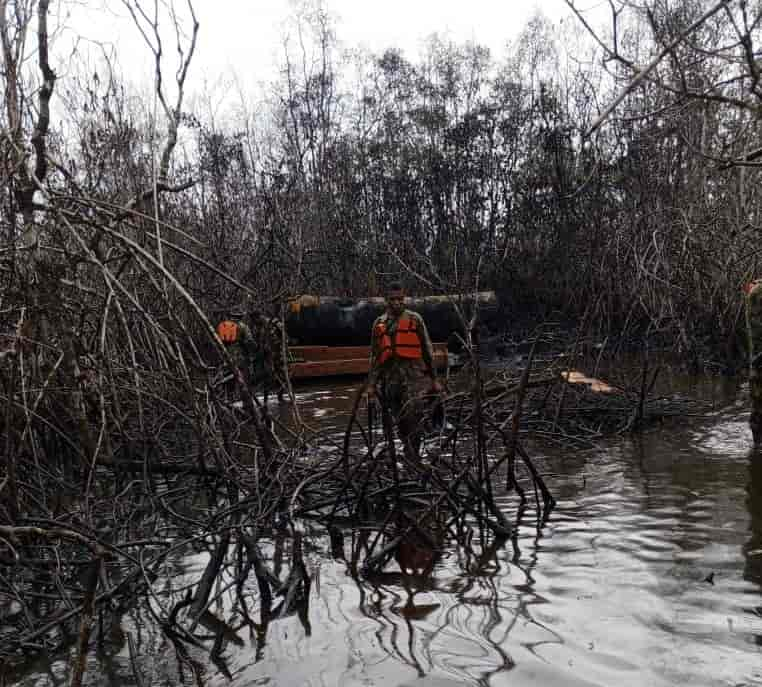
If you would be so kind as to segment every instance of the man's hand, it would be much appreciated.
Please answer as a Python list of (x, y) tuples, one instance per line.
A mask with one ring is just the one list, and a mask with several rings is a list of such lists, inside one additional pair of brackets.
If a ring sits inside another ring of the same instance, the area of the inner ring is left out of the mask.
[(431, 378), (430, 393), (441, 393), (443, 390), (443, 385), (435, 378)]
[(364, 392), (366, 396), (368, 403), (374, 402), (377, 397), (377, 392), (376, 388), (374, 384), (367, 384), (365, 387)]

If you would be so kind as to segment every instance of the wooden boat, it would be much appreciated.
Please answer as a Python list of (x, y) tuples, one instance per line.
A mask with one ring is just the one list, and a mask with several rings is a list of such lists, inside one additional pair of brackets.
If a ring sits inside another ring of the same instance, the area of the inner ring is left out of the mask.
[[(311, 345), (307, 346), (293, 346), (289, 348), (293, 361), (289, 365), (289, 371), (291, 379), (296, 380), (322, 377), (343, 376), (362, 376), (368, 374), (370, 362), (370, 346), (334, 346)], [(437, 369), (445, 369), (448, 364), (448, 352), (446, 343), (434, 343), (434, 361)]]

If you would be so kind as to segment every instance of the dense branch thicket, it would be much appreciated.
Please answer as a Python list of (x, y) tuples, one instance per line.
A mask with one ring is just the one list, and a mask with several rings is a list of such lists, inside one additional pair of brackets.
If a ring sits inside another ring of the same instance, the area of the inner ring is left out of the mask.
[[(501, 537), (511, 533), (491, 494), (496, 474), (521, 493), (516, 467), (526, 465), (525, 483), (538, 489), (538, 514), (553, 502), (518, 436), (529, 372), (485, 392), (475, 349), (467, 390), (449, 399), (459, 409), (453, 427), (469, 448), (452, 436), (427, 465), (398, 465), (388, 428), (377, 446), (367, 425), (365, 450), (348, 441), (339, 463), (322, 456), (306, 427), (270, 428), (264, 408), (244, 385), (231, 397), (213, 374), (230, 360), (210, 325), (233, 305), (252, 302), (275, 315), (290, 294), (376, 295), (389, 278), (403, 278), (412, 292), (457, 293), (493, 287), (505, 308), (506, 329), (560, 312), (565, 324), (581, 319), (598, 337), (656, 336), (688, 357), (735, 354), (740, 312), (739, 285), (756, 270), (760, 216), (757, 46), (761, 9), (746, 2), (612, 3), (612, 30), (570, 48), (573, 35), (559, 36), (543, 18), (532, 19), (501, 62), (477, 45), (455, 45), (433, 38), (418, 62), (392, 49), (381, 55), (342, 54), (326, 14), (318, 9), (298, 17), (299, 50), (286, 46), (282, 77), (264, 114), (231, 117), (225, 126), (187, 108), (186, 83), (199, 29), (191, 3), (123, 1), (156, 61), (154, 92), (141, 100), (107, 63), (96, 72), (59, 79), (48, 27), (49, 0), (0, 1), (4, 107), (0, 116), (0, 440), (0, 599), (6, 619), (2, 651), (46, 649), (67, 639), (78, 622), (73, 684), (80, 682), (95, 613), (107, 600), (115, 613), (140, 587), (156, 601), (152, 585), (178, 550), (209, 550), (209, 564), (186, 598), (150, 607), (181, 655), (208, 610), (214, 581), (227, 569), (238, 592), (252, 569), (259, 585), (260, 629), (273, 614), (273, 595), (283, 595), (280, 614), (297, 611), (310, 590), (295, 517), (380, 516), (379, 535), (352, 559), (366, 570), (377, 569), (410, 532), (427, 541), (424, 525), (444, 521), (440, 535), (477, 523)], [(273, 575), (258, 547), (259, 538), (286, 517), (292, 530), (292, 569), (284, 582)], [(534, 427), (556, 432), (569, 396), (554, 370), (550, 392), (526, 396)], [(606, 408), (586, 406), (593, 434), (602, 412), (613, 408), (617, 430), (641, 421), (649, 382), (645, 366), (640, 391)], [(178, 61), (171, 90), (167, 85), (162, 11), (168, 10)], [(412, 520), (401, 499), (414, 500), (408, 484), (427, 479), (434, 495)], [(188, 477), (205, 479), (207, 503), (188, 502)]]
[[(299, 17), (300, 47), (286, 46), (282, 77), (264, 114), (227, 117), (224, 127), (161, 99), (170, 135), (166, 138), (116, 77), (82, 76), (58, 85), (56, 93), (70, 107), (66, 122), (49, 132), (45, 158), (54, 161), (40, 183), (32, 225), (59, 269), (69, 273), (82, 252), (55, 211), (66, 197), (66, 212), (85, 213), (97, 239), (82, 235), (90, 250), (102, 249), (116, 225), (158, 258), (208, 314), (244, 299), (243, 284), (276, 313), (283, 296), (301, 292), (375, 296), (388, 275), (405, 277), (416, 292), (443, 292), (475, 285), (499, 290), (509, 322), (559, 311), (572, 322), (593, 306), (591, 320), (602, 333), (658, 334), (685, 354), (734, 356), (739, 322), (739, 286), (755, 269), (759, 203), (756, 176), (758, 78), (754, 44), (759, 18), (747, 4), (729, 2), (686, 35), (710, 4), (693, 2), (677, 10), (658, 3), (639, 9), (623, 5), (614, 16), (614, 32), (590, 46), (559, 35), (541, 16), (531, 21), (500, 62), (476, 44), (454, 45), (433, 37), (420, 61), (411, 61), (395, 49), (378, 56), (342, 54), (327, 16), (319, 10)], [(20, 81), (7, 95), (6, 176), (11, 184), (6, 205), (6, 265), (18, 265), (18, 252), (30, 248), (10, 240), (21, 213), (32, 220), (31, 175), (20, 150), (40, 133)], [(3, 271), (7, 293), (26, 293), (25, 275), (15, 268)], [(682, 38), (644, 78), (631, 85), (642, 64)], [(197, 334), (187, 305), (172, 301), (171, 311)], [(599, 127), (599, 113), (619, 94), (619, 105)], [(178, 135), (182, 150), (169, 173), (167, 159)], [(119, 280), (135, 279), (135, 265), (124, 263)], [(49, 276), (52, 293), (62, 275)], [(8, 310), (6, 330), (16, 323)], [(160, 188), (186, 189), (167, 195)]]

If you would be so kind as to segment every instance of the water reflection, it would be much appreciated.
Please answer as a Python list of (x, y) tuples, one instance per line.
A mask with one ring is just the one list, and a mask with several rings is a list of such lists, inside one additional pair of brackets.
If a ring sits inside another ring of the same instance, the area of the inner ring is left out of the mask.
[[(365, 580), (357, 572), (374, 530), (314, 530), (305, 535), (304, 559), (313, 579), (308, 606), (263, 623), (256, 581), (252, 575), (242, 588), (251, 622), (246, 623), (233, 591), (213, 612), (240, 640), (229, 638), (220, 652), (225, 667), (208, 663), (213, 637), (181, 659), (146, 606), (126, 612), (99, 652), (92, 655), (85, 680), (92, 685), (133, 685), (126, 636), (131, 633), (140, 652), (142, 674), (149, 684), (195, 684), (194, 671), (201, 671), (207, 685), (241, 684), (346, 686), (361, 685), (480, 685), (522, 687), (533, 685), (762, 685), (762, 454), (750, 453), (744, 387), (715, 380), (693, 381), (667, 375), (664, 382), (715, 403), (709, 415), (671, 421), (638, 435), (613, 438), (586, 452), (547, 448), (539, 463), (558, 504), (543, 528), (532, 505), (519, 513), (515, 537), (505, 542), (476, 532), (471, 540), (446, 546), (442, 555), (431, 560), (415, 552)], [(315, 386), (298, 391), (303, 418), (325, 433), (327, 446), (342, 434), (354, 387), (347, 385), (335, 392)], [(17, 684), (45, 686), (69, 683), (66, 655), (41, 662)], [(177, 558), (171, 592), (179, 595), (187, 580), (197, 579), (209, 554), (201, 553)], [(283, 579), (289, 569), (290, 539), (276, 536), (262, 550), (272, 570)], [(502, 496), (507, 512), (515, 513), (516, 501)]]
[(762, 587), (762, 452), (752, 452), (749, 458), (749, 480), (747, 490), (747, 506), (750, 518), (750, 537), (744, 548), (746, 563), (744, 571), (744, 578)]
[(505, 541), (490, 541), (485, 532), (479, 534), (484, 538), (485, 548), (464, 543), (452, 550), (448, 562), (432, 568), (425, 544), (418, 542), (402, 548), (397, 557), (398, 569), (376, 574), (367, 579), (353, 578), (360, 596), (359, 610), (371, 622), (367, 630), (380, 650), (389, 658), (410, 669), (409, 679), (434, 674), (455, 684), (488, 684), (490, 675), (512, 668), (514, 664), (498, 631), (504, 626), (504, 610), (496, 579), (501, 568), (497, 555)]
[[(762, 588), (762, 451), (758, 450), (752, 452), (749, 457), (749, 479), (747, 491), (747, 503), (750, 519), (750, 538), (744, 546), (745, 563), (744, 572), (744, 578)], [(745, 610), (753, 618), (762, 619), (762, 598), (758, 595), (754, 595), (752, 602)], [(753, 637), (757, 647), (762, 647), (762, 626)]]

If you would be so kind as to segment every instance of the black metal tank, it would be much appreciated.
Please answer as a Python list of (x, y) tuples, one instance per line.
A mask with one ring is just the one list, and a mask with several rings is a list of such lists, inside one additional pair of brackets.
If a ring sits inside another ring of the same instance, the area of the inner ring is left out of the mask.
[[(286, 329), (290, 338), (300, 345), (322, 345), (337, 346), (370, 345), (372, 323), (386, 308), (384, 298), (351, 299), (327, 296), (303, 295), (289, 300), (286, 318)], [(463, 333), (463, 324), (457, 313), (456, 306), (460, 307), (467, 322), (472, 316), (474, 305), (479, 307), (479, 324), (491, 328), (497, 318), (499, 307), (495, 292), (487, 291), (474, 294), (415, 297), (405, 298), (405, 307), (419, 313), (423, 318), (433, 342), (444, 342), (450, 340), (455, 333)]]

